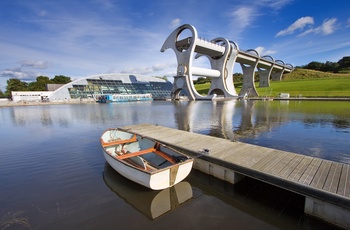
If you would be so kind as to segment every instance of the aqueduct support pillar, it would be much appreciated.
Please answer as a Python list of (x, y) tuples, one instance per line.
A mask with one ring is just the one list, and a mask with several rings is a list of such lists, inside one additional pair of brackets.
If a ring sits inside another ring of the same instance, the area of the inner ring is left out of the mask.
[(243, 82), (241, 90), (239, 94), (241, 96), (247, 95), (248, 96), (259, 96), (259, 95), (256, 90), (256, 88), (254, 82), (254, 75), (256, 67), (257, 67), (258, 61), (254, 63), (249, 64), (251, 65), (241, 63), (241, 65), (243, 72)]
[(259, 75), (259, 87), (270, 87), (270, 80), (269, 80), (273, 67), (272, 65), (269, 69), (264, 69), (258, 68), (258, 71), (257, 71)]
[(281, 71), (273, 72), (271, 74), (271, 80), (276, 81), (281, 81), (282, 79), (282, 75), (283, 77), (284, 70), (279, 70)]
[(262, 65), (258, 65), (259, 82), (259, 87), (270, 87), (270, 77), (273, 69), (275, 65), (274, 66), (275, 61), (274, 58), (268, 55), (266, 55), (262, 57), (262, 60), (270, 60), (270, 66)]
[[(283, 74), (285, 70), (285, 67), (282, 69), (278, 70), (271, 73), (271, 80), (276, 81), (281, 81), (282, 79)], [(286, 66), (284, 62), (281, 60), (276, 60), (275, 62), (283, 65), (284, 66)]]

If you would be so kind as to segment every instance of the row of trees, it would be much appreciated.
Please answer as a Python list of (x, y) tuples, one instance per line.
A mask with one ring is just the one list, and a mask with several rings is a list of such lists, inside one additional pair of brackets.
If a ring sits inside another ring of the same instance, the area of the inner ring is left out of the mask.
[(3, 93), (0, 89), (0, 97), (10, 97), (12, 91), (46, 91), (46, 85), (49, 84), (66, 84), (70, 82), (71, 82), (71, 78), (66, 76), (60, 75), (56, 75), (54, 78), (50, 79), (46, 76), (38, 76), (35, 81), (28, 83), (15, 78), (10, 78), (12, 79), (7, 80), (7, 84), (5, 93)]
[(324, 63), (315, 61), (311, 62), (308, 64), (304, 66), (298, 67), (308, 69), (321, 71), (325, 72), (329, 72), (338, 73), (344, 70), (346, 70), (350, 68), (350, 56), (345, 56), (347, 57), (344, 57), (337, 62), (332, 62), (328, 61)]

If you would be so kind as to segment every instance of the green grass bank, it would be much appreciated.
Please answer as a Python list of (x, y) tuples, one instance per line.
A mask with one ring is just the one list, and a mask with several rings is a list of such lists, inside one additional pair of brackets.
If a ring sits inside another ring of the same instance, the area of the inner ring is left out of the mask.
[[(270, 81), (270, 87), (259, 88), (259, 84), (258, 79), (255, 83), (255, 85), (260, 97), (277, 97), (281, 93), (289, 93), (291, 97), (304, 97), (339, 98), (350, 98), (350, 73), (344, 73), (338, 74), (302, 69), (296, 69), (291, 73), (283, 75), (282, 81)], [(197, 91), (201, 94), (207, 94), (210, 86), (210, 82), (205, 84), (196, 84), (195, 87)], [(242, 82), (234, 82), (237, 93), (239, 93), (242, 86)]]

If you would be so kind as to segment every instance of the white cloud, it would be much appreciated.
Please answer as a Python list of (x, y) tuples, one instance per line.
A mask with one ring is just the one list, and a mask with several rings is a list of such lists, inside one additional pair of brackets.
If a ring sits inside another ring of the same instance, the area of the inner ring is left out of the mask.
[(288, 27), (288, 28), (281, 31), (276, 34), (276, 37), (294, 33), (297, 30), (303, 30), (305, 26), (309, 25), (313, 25), (314, 23), (314, 19), (312, 17), (306, 16), (308, 17), (304, 17), (300, 18)]
[(240, 33), (244, 29), (252, 25), (256, 18), (262, 15), (264, 15), (264, 8), (271, 8), (276, 10), (281, 8), (285, 6), (287, 4), (291, 2), (291, 0), (263, 0), (259, 1), (251, 2), (248, 4), (239, 6), (236, 8), (230, 13), (229, 12), (229, 17), (231, 17), (231, 24), (233, 28), (234, 26), (235, 32), (236, 34)]
[(174, 18), (171, 22), (171, 23), (170, 27), (175, 29), (175, 28), (179, 27), (181, 23), (181, 19), (177, 18), (175, 20)]
[(336, 25), (337, 19), (335, 18), (331, 18), (333, 19), (328, 19), (324, 21), (322, 25), (316, 28), (312, 28), (299, 35), (300, 36), (304, 36), (311, 33), (317, 34), (321, 33), (323, 35), (327, 35), (331, 34), (336, 30), (337, 26), (337, 23)]
[(228, 30), (232, 31), (231, 37), (235, 37), (235, 41), (240, 39), (240, 35), (244, 32), (244, 30), (250, 27), (251, 26), (258, 15), (256, 6), (240, 6), (229, 12), (228, 16), (229, 18), (229, 25), (230, 29)]
[(260, 23), (264, 21), (263, 17), (271, 13), (275, 14), (280, 9), (284, 7), (293, 0), (263, 0), (259, 1), (252, 1), (247, 4), (236, 5), (234, 9), (229, 11), (226, 15), (228, 15), (230, 21), (229, 23), (230, 29), (236, 39), (239, 38), (241, 33), (250, 28), (255, 27), (260, 27), (265, 26)]
[(274, 9), (279, 9), (283, 7), (289, 3), (293, 1), (291, 0), (259, 0), (261, 1), (256, 1), (255, 3), (260, 5), (263, 6), (267, 6)]
[(324, 21), (319, 30), (320, 30), (323, 35), (325, 35), (332, 34), (336, 29), (336, 23), (337, 19), (335, 18), (331, 18), (333, 19), (326, 20)]
[(30, 71), (26, 71), (19, 67), (11, 69), (9, 69), (5, 70), (1, 72), (0, 73), (1, 77), (10, 79), (11, 78), (16, 78), (22, 80), (35, 80), (38, 75), (35, 73)]
[(34, 70), (37, 69), (47, 69), (49, 64), (45, 61), (41, 61), (25, 60), (20, 62), (20, 66), (3, 70), (0, 73), (1, 78), (8, 78), (6, 79), (14, 78), (21, 79), (19, 80), (31, 81), (35, 80), (39, 75), (42, 75), (38, 72)]
[(270, 50), (265, 50), (265, 47), (259, 46), (260, 47), (256, 47), (255, 50), (259, 53), (261, 57), (266, 55), (270, 55), (276, 53), (276, 51)]
[(44, 17), (48, 15), (47, 11), (43, 10), (41, 10), (38, 14), (39, 16)]
[(348, 18), (347, 22), (347, 26), (345, 27), (350, 27), (350, 18)]
[(157, 73), (161, 71), (164, 72), (164, 70), (170, 70), (168, 69), (175, 70), (176, 68), (177, 63), (158, 63), (160, 64), (155, 64), (151, 66), (137, 67), (126, 68), (121, 71), (121, 73), (130, 73), (146, 75), (157, 75)]
[(22, 61), (22, 67), (26, 67), (38, 69), (44, 69), (48, 68), (48, 63), (45, 61), (38, 61), (28, 60), (24, 60), (26, 61)]
[(255, 10), (254, 8), (245, 6), (243, 7), (241, 7), (232, 12), (231, 17), (232, 15), (233, 20), (235, 25), (240, 28), (244, 28), (250, 25), (254, 18)]

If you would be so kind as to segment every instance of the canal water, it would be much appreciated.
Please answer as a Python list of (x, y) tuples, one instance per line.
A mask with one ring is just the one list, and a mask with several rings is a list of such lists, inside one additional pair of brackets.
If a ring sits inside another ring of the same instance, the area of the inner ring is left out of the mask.
[(11, 107), (0, 107), (0, 229), (193, 229), (332, 229), (332, 227), (303, 214), (304, 197), (246, 178), (234, 186), (194, 170), (185, 181), (172, 188), (161, 191), (151, 191), (127, 180), (111, 169), (103, 157), (99, 142), (100, 135), (107, 128), (135, 124), (155, 124), (202, 134), (274, 148), (350, 164), (350, 102), (284, 101), (227, 101), (213, 102), (209, 101), (185, 102), (154, 101), (138, 103), (59, 105)]

